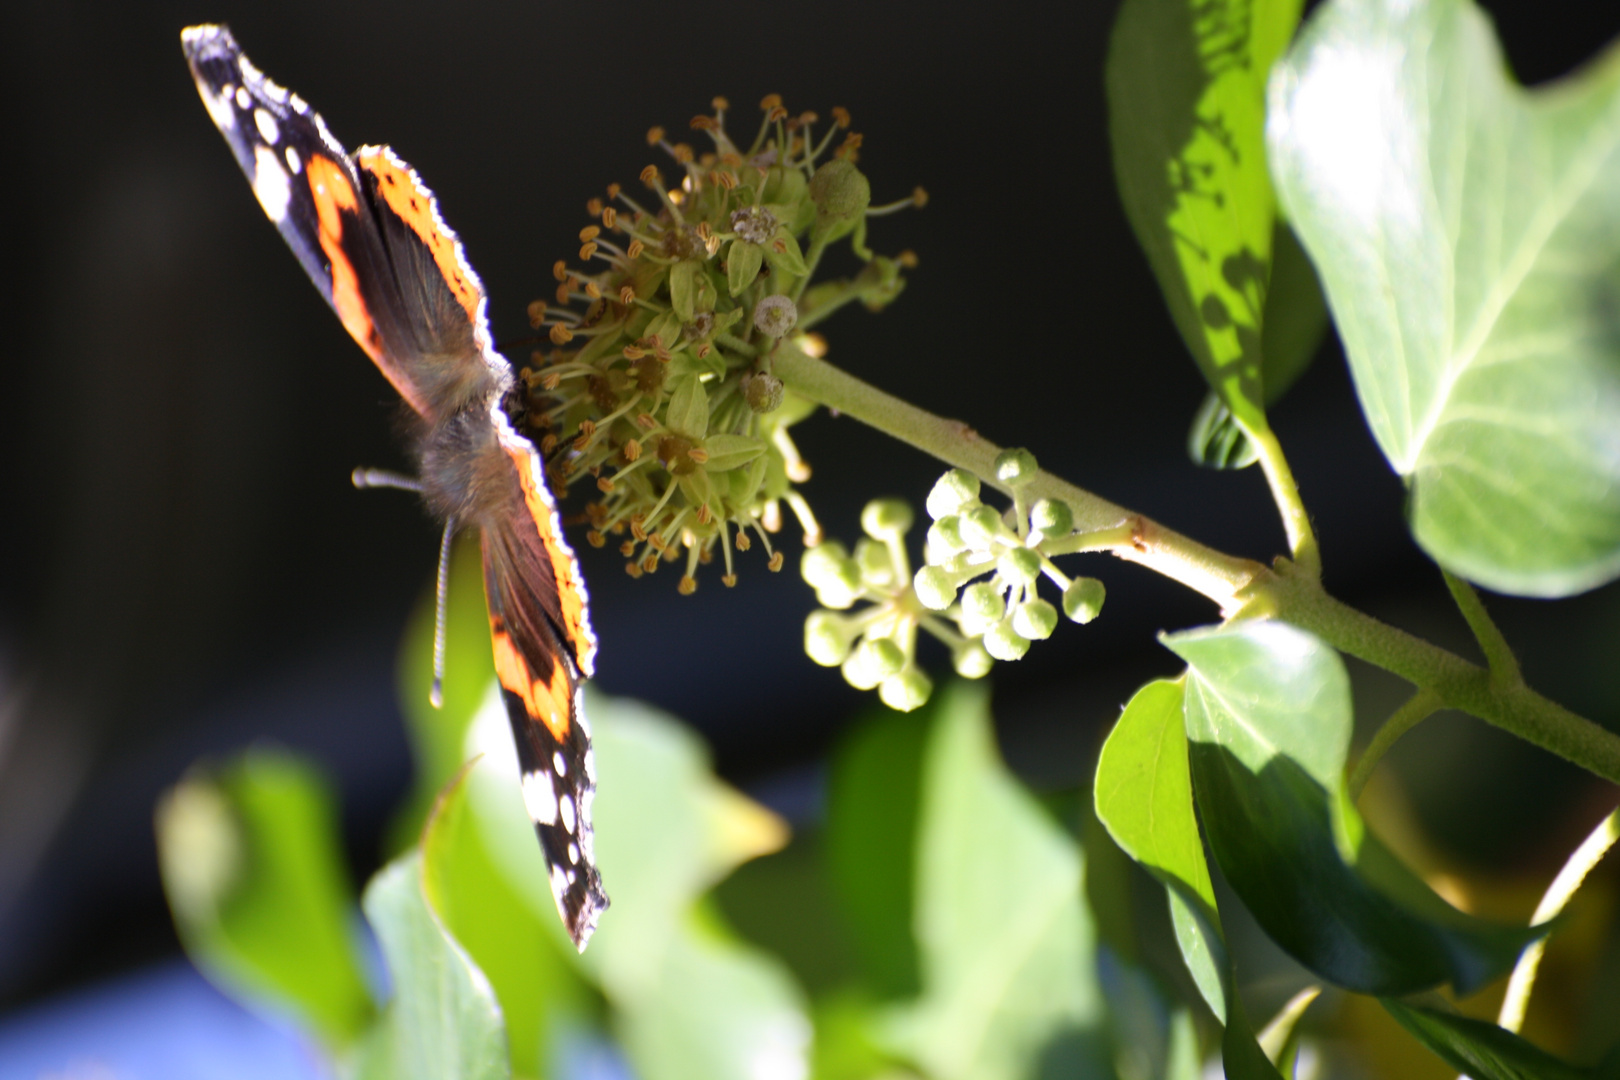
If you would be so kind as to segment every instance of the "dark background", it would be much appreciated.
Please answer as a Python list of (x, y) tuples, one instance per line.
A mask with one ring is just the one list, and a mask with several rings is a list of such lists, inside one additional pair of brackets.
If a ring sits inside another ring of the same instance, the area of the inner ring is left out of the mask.
[[(150, 820), (155, 796), (196, 758), (269, 738), (316, 755), (339, 781), (356, 878), (375, 867), (384, 823), (410, 778), (392, 682), (400, 629), (431, 577), (437, 530), (407, 496), (352, 490), (354, 465), (400, 466), (392, 392), (317, 297), (258, 206), (197, 99), (178, 46), (182, 25), (227, 20), (258, 65), (314, 103), (347, 146), (387, 141), (424, 173), (488, 287), (497, 338), (526, 336), (525, 303), (553, 292), (552, 261), (574, 253), (587, 199), (658, 158), (642, 140), (653, 123), (680, 134), (716, 93), (731, 98), (733, 132), (751, 131), (760, 97), (778, 91), (792, 110), (850, 108), (877, 203), (927, 187), (930, 206), (873, 222), (872, 245), (921, 256), (905, 295), (881, 317), (851, 310), (824, 326), (835, 363), (1006, 444), (1026, 444), (1057, 473), (1227, 551), (1269, 559), (1283, 539), (1258, 471), (1218, 475), (1193, 468), (1181, 447), (1202, 388), (1121, 214), (1107, 151), (1101, 72), (1114, 3), (933, 5), (518, 4), (147, 2), (11, 6), (1, 66), (9, 142), (7, 404), (1, 431), (5, 554), (0, 582), (0, 1008), (176, 950), (156, 875)], [(817, 761), (865, 699), (802, 656), (800, 623), (814, 601), (797, 576), (797, 535), (780, 576), (746, 555), (735, 591), (707, 573), (696, 597), (677, 597), (673, 572), (632, 583), (611, 554), (585, 550), (604, 690), (644, 697), (683, 716), (708, 736), (723, 774), (795, 815), (812, 805)], [(1467, 652), (1466, 632), (1401, 523), (1402, 492), (1361, 421), (1334, 341), (1274, 416), (1321, 534), (1330, 588), (1343, 598)], [(1100, 735), (1139, 682), (1177, 667), (1152, 635), (1214, 617), (1203, 600), (1138, 568), (1094, 558), (1111, 596), (1100, 623), (1073, 628), (994, 675), (1003, 744), (1014, 766), (1042, 787), (1080, 784)], [(1400, 747), (1393, 760), (1422, 819), (1460, 865), (1546, 869), (1592, 824), (1608, 789), (1474, 721), (1438, 717)], [(1561, 604), (1493, 600), (1534, 684), (1584, 714), (1620, 727), (1620, 594), (1613, 587)], [(819, 417), (795, 430), (816, 474), (804, 489), (832, 535), (852, 540), (866, 498), (901, 493), (918, 505), (940, 466), (849, 421)], [(1620, 28), (1609, 5), (1492, 1), (1514, 69), (1529, 83), (1555, 76), (1592, 54)], [(1373, 719), (1399, 702), (1399, 683), (1358, 669), (1360, 704)]]

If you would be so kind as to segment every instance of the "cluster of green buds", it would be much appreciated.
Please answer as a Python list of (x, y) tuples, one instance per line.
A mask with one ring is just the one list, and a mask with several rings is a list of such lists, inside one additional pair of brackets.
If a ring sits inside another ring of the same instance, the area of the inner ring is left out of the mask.
[[(812, 660), (827, 666), (840, 666), (847, 682), (860, 689), (878, 688), (883, 702), (900, 711), (915, 708), (927, 701), (932, 683), (917, 667), (915, 652), (919, 629), (942, 642), (950, 650), (956, 672), (967, 679), (984, 676), (995, 661), (1022, 659), (1033, 641), (1049, 638), (1059, 624), (1059, 608), (1037, 594), (1043, 576), (1061, 591), (1061, 614), (1076, 623), (1088, 623), (1099, 614), (1106, 591), (1098, 579), (1068, 576), (1053, 563), (1053, 557), (1101, 548), (1111, 541), (1075, 532), (1070, 506), (1054, 498), (1028, 502), (1023, 493), (1039, 471), (1032, 454), (1018, 448), (1002, 452), (995, 461), (996, 481), (1013, 492), (1013, 505), (1005, 512), (982, 501), (980, 478), (956, 468), (943, 475), (930, 492), (926, 505), (933, 522), (927, 533), (924, 566), (911, 575), (903, 540), (913, 520), (908, 505), (893, 499), (868, 504), (861, 520), (868, 537), (851, 554), (833, 542), (806, 552), (802, 570), (822, 606), (805, 623), (805, 647)], [(870, 606), (852, 611), (861, 599)]]
[[(810, 477), (788, 429), (814, 409), (774, 375), (772, 356), (785, 340), (810, 355), (824, 355), (825, 343), (811, 328), (851, 300), (877, 311), (898, 296), (914, 256), (882, 257), (866, 247), (866, 219), (927, 201), (923, 191), (890, 206), (871, 207), (869, 182), (855, 165), (861, 140), (841, 108), (818, 138), (816, 114), (789, 115), (776, 94), (763, 100), (764, 119), (751, 144), (734, 143), (725, 130), (726, 101), (690, 122), (713, 142), (713, 151), (700, 154), (654, 127), (647, 140), (674, 159), (675, 179), (650, 164), (639, 177), (656, 200), (643, 207), (616, 183), (586, 207), (598, 221), (580, 232), (582, 271), (557, 261), (556, 304), (537, 300), (529, 306), (530, 323), (550, 341), (521, 373), (518, 416), (539, 445), (558, 491), (589, 475), (598, 495), (587, 507), (589, 543), (598, 548), (615, 541), (632, 577), (653, 572), (663, 561), (684, 560), (680, 592), (695, 591), (697, 567), (721, 553), (726, 586), (736, 583), (733, 555), (761, 541), (773, 572), (783, 565), (768, 536), (781, 527), (784, 505), (799, 520), (809, 545), (820, 540), (815, 518), (796, 486)], [(855, 277), (810, 284), (825, 248), (846, 238), (865, 266)]]

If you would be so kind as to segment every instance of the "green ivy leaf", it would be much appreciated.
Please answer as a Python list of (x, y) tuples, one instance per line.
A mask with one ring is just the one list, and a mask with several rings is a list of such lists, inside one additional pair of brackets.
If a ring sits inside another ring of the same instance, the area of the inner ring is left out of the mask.
[(1450, 908), (1367, 832), (1345, 793), (1343, 770), (1351, 732), (1349, 679), (1337, 654), (1309, 633), (1280, 622), (1252, 621), (1164, 636), (1163, 642), (1189, 664), (1185, 717), (1194, 790), (1205, 834), (1225, 877), (1271, 937), (1307, 968), (1335, 984), (1364, 993), (1405, 993), (1450, 981), (1464, 994), (1506, 971), (1537, 930), (1493, 926)]
[(354, 899), (345, 878), (336, 817), (328, 785), (313, 767), (285, 752), (252, 748), (220, 770), (196, 769), (163, 796), (156, 811), (156, 832), (164, 886), (179, 934), (192, 961), (226, 992), (276, 1016), (292, 1015), (334, 1052), (352, 1043), (374, 1014), (350, 928)]
[(1095, 812), (1121, 849), (1161, 880), (1169, 890), (1173, 923), (1184, 959), (1196, 985), (1218, 1019), (1225, 1021), (1227, 962), (1212, 885), (1195, 816), (1183, 716), (1183, 680), (1151, 681), (1133, 696), (1104, 745), (1099, 758), (1094, 785)]
[(442, 792), (422, 833), (421, 846), (423, 888), (432, 910), (445, 929), (490, 981), (504, 1020), (513, 1072), (523, 1076), (545, 1076), (544, 1064), (554, 1059), (556, 1039), (585, 1024), (598, 1007), (600, 1002), (578, 973), (575, 949), (558, 931), (560, 923), (553, 911), (537, 911), (517, 893), (494, 864), (468, 798), (465, 775)]
[(1409, 520), (1418, 543), (1446, 568), (1498, 591), (1537, 596), (1570, 595), (1620, 576), (1620, 323), (1613, 315), (1620, 299), (1620, 47), (1611, 49), (1576, 75), (1536, 92), (1514, 85), (1487, 18), (1468, 0), (1342, 1), (1323, 5), (1272, 80), (1269, 145), (1280, 198), (1322, 276), (1366, 417), (1382, 451), (1411, 489)]
[(1075, 1057), (1070, 1075), (1088, 1075), (1104, 1067), (1097, 1044), (1104, 1024), (1102, 999), (1092, 977), (1094, 933), (1081, 899), (1082, 857), (1077, 845), (1008, 773), (995, 751), (985, 688), (958, 684), (937, 695), (921, 776), (922, 802), (918, 821), (915, 924), (924, 992), (915, 1002), (893, 1007), (885, 1027), (885, 1043), (918, 1063), (936, 1080), (1011, 1080), (1029, 1075), (1038, 1057), (1058, 1044)]
[(1263, 430), (1262, 324), (1271, 272), (1275, 199), (1267, 171), (1263, 137), (1266, 74), (1298, 23), (1301, 0), (1256, 0), (1248, 4), (1197, 4), (1184, 0), (1125, 0), (1115, 24), (1105, 71), (1115, 174), (1128, 217), (1164, 293), (1174, 321), (1209, 384), (1243, 425)]
[[(1279, 220), (1274, 231), (1272, 266), (1262, 328), (1262, 371), (1265, 403), (1269, 410), (1311, 365), (1329, 323), (1326, 303), (1316, 273), (1293, 231)], [(1215, 469), (1241, 469), (1257, 461), (1258, 453), (1219, 395), (1211, 389), (1195, 416), (1188, 437), (1189, 455), (1196, 464)]]
[(379, 939), (395, 991), (381, 1023), (366, 1042), (357, 1071), (361, 1077), (396, 1080), (504, 1080), (511, 1075), (501, 1011), (489, 982), (432, 911), (425, 896), (421, 855), (413, 850), (385, 867), (369, 883), (362, 902), (367, 918)]
[(1491, 1023), (1385, 998), (1380, 1002), (1409, 1032), (1453, 1067), (1475, 1080), (1593, 1080), (1593, 1070), (1574, 1067), (1554, 1057), (1515, 1034)]
[(917, 947), (911, 931), (914, 902), (914, 872), (922, 761), (931, 709), (899, 714), (886, 709), (873, 711), (855, 725), (834, 756), (828, 784), (826, 835), (827, 874), (851, 933), (867, 986), (882, 997), (914, 996), (920, 988)]
[[(705, 915), (697, 901), (707, 889), (741, 862), (779, 848), (787, 836), (781, 820), (714, 778), (698, 738), (665, 714), (639, 704), (588, 692), (585, 702), (601, 784), (594, 806), (596, 853), (612, 902), (579, 965), (611, 1001), (626, 1050), (642, 1080), (747, 1080), (757, 1060), (790, 1074), (807, 1058), (811, 1027), (803, 997), (780, 962), (761, 951), (734, 941), (715, 917)], [(494, 687), (469, 732), (468, 755), (484, 754), (471, 774), (469, 793), (475, 818), (499, 872), (554, 932), (560, 945), (565, 941), (531, 824), (514, 781), (518, 769), (499, 692)]]

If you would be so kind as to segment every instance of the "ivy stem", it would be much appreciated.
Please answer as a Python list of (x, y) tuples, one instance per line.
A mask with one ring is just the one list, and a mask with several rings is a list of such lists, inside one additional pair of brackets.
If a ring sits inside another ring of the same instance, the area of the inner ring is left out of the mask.
[(1422, 688), (1415, 693), (1385, 720), (1356, 764), (1348, 780), (1348, 791), (1352, 802), (1358, 800), (1376, 765), (1395, 742), (1414, 726), (1441, 708), (1443, 701), (1433, 690)]
[(1456, 603), (1482, 650), (1494, 680), (1505, 686), (1520, 685), (1523, 680), (1516, 656), (1486, 610), (1477, 592), (1469, 582), (1454, 575), (1442, 568), (1442, 575)]
[[(1475, 716), (1620, 785), (1620, 736), (1538, 694), (1520, 682), (1506, 685), (1484, 668), (1357, 610), (1326, 594), (1312, 565), (1279, 559), (1275, 569), (1214, 550), (1042, 470), (1025, 489), (1026, 497), (1059, 499), (1070, 505), (1078, 532), (1120, 529), (1121, 540), (1105, 550), (1183, 583), (1221, 605), (1223, 616), (1277, 617), (1317, 635), (1336, 648), (1398, 675), (1417, 687), (1434, 691), (1443, 705)], [(1001, 449), (963, 423), (939, 417), (899, 399), (803, 351), (785, 338), (774, 353), (776, 373), (795, 394), (861, 421), (952, 466), (963, 468), (1010, 495), (1010, 490), (994, 482), (994, 462)], [(1300, 551), (1315, 554), (1314, 540)]]
[(1243, 430), (1258, 452), (1258, 459), (1281, 515), (1292, 558), (1298, 569), (1313, 578), (1320, 578), (1321, 562), (1318, 542), (1287, 460), (1273, 431), (1262, 422), (1262, 426), (1257, 430), (1245, 424)]
[[(1562, 911), (1589, 873), (1620, 837), (1620, 807), (1606, 816), (1570, 857), (1548, 888), (1530, 920), (1532, 925), (1540, 925), (1552, 919)], [(1526, 948), (1514, 967), (1499, 1014), (1498, 1025), (1516, 1034), (1521, 1028), (1546, 942), (1545, 936)]]
[[(1010, 496), (1013, 491), (995, 481), (994, 462), (1002, 448), (982, 437), (965, 423), (939, 417), (897, 398), (801, 350), (785, 339), (774, 355), (775, 373), (796, 394), (852, 417), (956, 467), (964, 468)], [(1107, 548), (1115, 556), (1145, 565), (1211, 598), (1228, 614), (1241, 606), (1240, 594), (1268, 570), (1260, 563), (1223, 554), (1042, 470), (1024, 489), (1026, 499), (1055, 498), (1069, 504), (1077, 531), (1088, 533), (1124, 527), (1118, 542)]]

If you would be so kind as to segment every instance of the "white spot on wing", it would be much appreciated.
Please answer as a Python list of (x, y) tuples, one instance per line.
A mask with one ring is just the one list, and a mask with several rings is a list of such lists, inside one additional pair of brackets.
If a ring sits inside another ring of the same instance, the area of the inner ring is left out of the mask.
[(567, 763), (566, 759), (560, 750), (554, 753), (553, 764), (556, 774), (560, 777), (567, 777)]
[(570, 842), (568, 849), (569, 857), (571, 862), (577, 864), (580, 858), (580, 849), (576, 843)]
[(302, 169), (302, 162), (295, 148), (291, 146), (287, 146), (284, 152), (290, 171), (295, 175), (300, 173)]
[(551, 867), (550, 883), (554, 897), (560, 909), (562, 905), (562, 898), (569, 884), (564, 870), (560, 865)]
[[(521, 782), (522, 795), (526, 809), (532, 820), (540, 824), (556, 825), (558, 815), (558, 801), (550, 778), (541, 772), (530, 772), (523, 775)], [(569, 806), (570, 813), (573, 809), (570, 801)]]
[(253, 189), (268, 217), (278, 225), (284, 220), (291, 197), (289, 176), (272, 149), (259, 145), (255, 150), (255, 174), (253, 180)]
[(574, 833), (576, 826), (576, 812), (573, 800), (568, 794), (562, 794), (558, 799), (558, 806), (563, 826), (568, 833)]
[(236, 103), (239, 108), (245, 110), (251, 107), (252, 101), (251, 97), (245, 86), (240, 86), (236, 88), (235, 95)]
[(279, 125), (275, 118), (267, 110), (257, 107), (254, 111), (254, 120), (260, 134), (267, 143), (274, 144), (278, 142), (280, 134)]
[(230, 100), (232, 88), (228, 85), (222, 88), (218, 94), (213, 93), (204, 80), (198, 79), (197, 84), (200, 95), (211, 118), (218, 128), (223, 131), (234, 130), (236, 123), (235, 111)]

